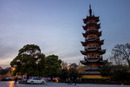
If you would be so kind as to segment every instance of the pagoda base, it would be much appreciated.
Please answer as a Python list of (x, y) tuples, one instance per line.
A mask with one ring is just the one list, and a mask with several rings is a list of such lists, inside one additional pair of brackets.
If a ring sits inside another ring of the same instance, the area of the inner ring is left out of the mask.
[(104, 77), (100, 75), (83, 75), (82, 74), (81, 79), (109, 79), (109, 77), (104, 76)]
[(110, 79), (110, 77), (108, 77), (104, 76), (104, 77), (100, 75), (81, 75), (81, 82), (84, 83), (106, 83), (108, 79), (109, 81)]

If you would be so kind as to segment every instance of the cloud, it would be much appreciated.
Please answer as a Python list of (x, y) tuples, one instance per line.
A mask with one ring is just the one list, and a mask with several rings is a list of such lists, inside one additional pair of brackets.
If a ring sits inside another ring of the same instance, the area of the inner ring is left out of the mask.
[(0, 59), (5, 59), (10, 57), (16, 53), (17, 48), (15, 44), (9, 44), (9, 42), (7, 42), (1, 41), (0, 44)]

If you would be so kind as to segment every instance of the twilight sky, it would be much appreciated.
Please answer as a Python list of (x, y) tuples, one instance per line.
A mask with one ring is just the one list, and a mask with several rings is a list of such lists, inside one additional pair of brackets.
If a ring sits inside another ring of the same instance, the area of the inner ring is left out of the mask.
[(44, 54), (47, 56), (53, 54), (58, 55), (60, 59), (68, 63), (79, 63), (80, 60), (83, 60), (84, 56), (80, 53), (80, 50), (83, 50), (83, 46), (81, 45), (80, 41), (84, 41), (82, 34), (84, 31), (82, 27), (84, 24), (82, 19), (86, 18), (87, 15), (89, 15), (89, 4), (91, 4), (93, 13), (96, 15), (94, 16), (100, 16), (101, 29), (102, 33), (101, 39), (105, 39), (104, 44), (101, 49), (107, 49), (106, 54), (103, 55), (104, 59), (110, 58), (109, 57), (111, 53), (111, 50), (117, 43), (120, 44), (130, 43), (130, 0), (0, 0), (0, 66), (5, 68), (5, 67), (9, 66), (10, 62), (17, 56), (18, 52), (18, 50), (22, 48), (24, 45), (29, 44), (34, 44), (39, 46)]

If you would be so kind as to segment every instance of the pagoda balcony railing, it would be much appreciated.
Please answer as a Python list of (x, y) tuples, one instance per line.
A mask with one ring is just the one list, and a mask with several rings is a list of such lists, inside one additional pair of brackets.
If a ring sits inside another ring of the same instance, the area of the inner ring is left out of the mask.
[(86, 67), (85, 70), (101, 70), (101, 68), (99, 67)]
[(89, 37), (86, 39), (94, 39), (98, 37), (96, 37)]
[(87, 49), (96, 49), (98, 47), (96, 46), (91, 46), (87, 47)]
[(93, 31), (99, 31), (96, 29), (87, 29), (86, 32)]
[(94, 58), (102, 59), (102, 56), (88, 56), (86, 57), (85, 58), (85, 59), (89, 59)]
[(88, 26), (97, 25), (97, 23), (95, 22), (91, 22), (93, 21), (86, 23)]
[(86, 48), (83, 50), (89, 51), (93, 51), (100, 50), (102, 48), (100, 47), (94, 47), (96, 48), (91, 49), (93, 48)]
[(88, 41), (93, 41), (99, 39), (98, 37), (91, 37), (86, 39)]
[(85, 24), (93, 23), (97, 23), (94, 21), (89, 21)]

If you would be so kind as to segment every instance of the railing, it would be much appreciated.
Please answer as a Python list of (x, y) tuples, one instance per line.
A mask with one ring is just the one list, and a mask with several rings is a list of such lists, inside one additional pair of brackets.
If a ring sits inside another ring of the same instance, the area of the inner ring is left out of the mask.
[(85, 39), (89, 41), (93, 41), (99, 38), (97, 37), (92, 37)]
[(90, 48), (92, 49), (85, 48), (85, 50), (90, 51), (95, 51), (99, 49), (99, 47), (95, 47), (97, 48), (92, 48), (94, 49)]
[(102, 58), (102, 56), (86, 56), (88, 57), (84, 57), (87, 58)]
[(100, 67), (86, 67), (85, 70), (100, 70)]
[(99, 31), (96, 29), (87, 29), (86, 32), (91, 31)]
[(96, 49), (98, 47), (96, 46), (90, 46), (86, 49)]

